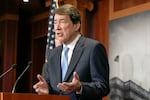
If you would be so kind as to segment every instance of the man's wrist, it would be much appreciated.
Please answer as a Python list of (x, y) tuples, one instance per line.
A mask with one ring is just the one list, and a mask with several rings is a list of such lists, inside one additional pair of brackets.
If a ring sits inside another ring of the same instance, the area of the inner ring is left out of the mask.
[(79, 85), (76, 91), (76, 94), (82, 94), (83, 87), (82, 86), (80, 82)]

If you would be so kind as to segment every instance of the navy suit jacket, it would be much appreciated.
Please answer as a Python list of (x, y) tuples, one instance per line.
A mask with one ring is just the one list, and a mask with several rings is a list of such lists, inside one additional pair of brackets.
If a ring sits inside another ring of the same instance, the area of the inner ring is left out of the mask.
[(57, 88), (57, 84), (61, 82), (61, 58), (62, 46), (57, 47), (53, 49), (50, 53), (48, 57), (48, 62), (44, 68), (43, 69), (43, 75), (49, 86), (49, 90), (50, 94), (57, 94), (68, 95), (70, 96), (70, 100), (101, 100), (103, 96), (107, 95), (109, 92), (109, 67), (107, 55), (104, 46), (97, 41), (81, 36), (78, 41), (74, 49), (72, 56), (64, 81), (69, 82), (71, 82), (73, 77), (73, 72), (75, 71), (78, 73), (81, 83), (83, 87), (82, 94), (79, 95), (74, 92), (70, 93), (66, 93), (61, 91)]

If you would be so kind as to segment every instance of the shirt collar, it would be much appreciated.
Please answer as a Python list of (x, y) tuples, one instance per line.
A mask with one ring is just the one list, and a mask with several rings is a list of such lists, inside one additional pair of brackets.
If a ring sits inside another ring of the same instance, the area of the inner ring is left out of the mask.
[(73, 50), (75, 46), (81, 35), (82, 34), (78, 34), (74, 40), (69, 44), (67, 45), (63, 44), (63, 46), (67, 46), (69, 49)]

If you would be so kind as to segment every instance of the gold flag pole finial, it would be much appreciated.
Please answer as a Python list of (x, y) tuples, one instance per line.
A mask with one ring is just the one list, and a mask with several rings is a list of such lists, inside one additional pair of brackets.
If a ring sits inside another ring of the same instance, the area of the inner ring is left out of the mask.
[(56, 0), (56, 5), (57, 9), (59, 6), (59, 2), (60, 1)]

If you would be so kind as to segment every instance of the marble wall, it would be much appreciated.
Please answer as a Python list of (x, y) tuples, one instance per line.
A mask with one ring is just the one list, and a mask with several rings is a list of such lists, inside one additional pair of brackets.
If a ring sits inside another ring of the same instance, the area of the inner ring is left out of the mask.
[(150, 11), (145, 11), (147, 12), (144, 12), (133, 15), (110, 21), (109, 40), (109, 53), (110, 73), (110, 79), (117, 77), (124, 81), (132, 80), (132, 81), (141, 86), (145, 89), (148, 90), (150, 89), (150, 78), (149, 80), (150, 72)]

